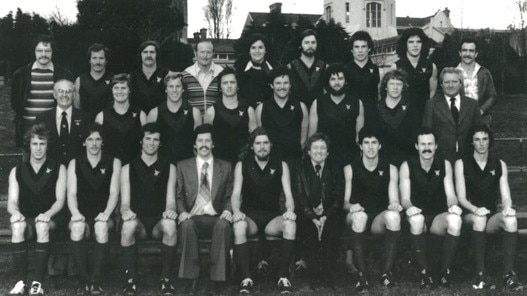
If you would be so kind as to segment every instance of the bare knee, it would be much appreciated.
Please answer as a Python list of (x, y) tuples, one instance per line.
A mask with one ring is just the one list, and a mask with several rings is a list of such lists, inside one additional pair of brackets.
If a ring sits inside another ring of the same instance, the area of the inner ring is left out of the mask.
[(25, 240), (25, 232), (27, 227), (27, 223), (24, 221), (19, 221), (17, 222), (11, 223), (12, 238), (12, 242), (15, 243), (21, 242)]
[(396, 231), (400, 230), (400, 226), (401, 222), (400, 214), (398, 212), (389, 210), (385, 212), (384, 217), (386, 225), (386, 228), (392, 231)]
[(35, 225), (36, 232), (37, 236), (37, 242), (43, 242), (41, 243), (49, 242), (50, 227), (50, 223), (46, 222), (37, 222)]
[(518, 227), (517, 225), (517, 221), (516, 217), (512, 217), (506, 216), (508, 217), (503, 217), (503, 230), (509, 232), (516, 232)]
[(80, 222), (72, 222), (70, 226), (70, 237), (72, 241), (80, 241), (84, 238), (86, 226), (87, 225), (83, 222), (78, 221)]
[(242, 244), (246, 242), (247, 240), (247, 229), (248, 225), (246, 221), (245, 220), (242, 220), (238, 221), (233, 224), (233, 228), (235, 244)]
[(283, 238), (285, 239), (294, 240), (296, 236), (296, 222), (292, 220), (284, 220), (283, 223)]
[(128, 246), (134, 243), (135, 243), (135, 233), (138, 225), (137, 220), (133, 219), (135, 220), (129, 220), (124, 222), (122, 226), (121, 233), (121, 244), (124, 246)]
[(355, 213), (351, 213), (350, 217), (351, 223), (351, 227), (354, 232), (364, 232), (367, 224), (368, 219), (368, 215), (364, 212), (353, 212)]
[(446, 218), (447, 222), (447, 232), (452, 235), (457, 236), (461, 235), (460, 234), (462, 222), (461, 216), (453, 214), (449, 214)]
[(168, 219), (162, 219), (161, 222), (161, 224), (163, 232), (164, 237), (171, 238), (176, 237), (176, 223), (174, 220)]
[(97, 221), (94, 225), (94, 230), (95, 240), (100, 243), (104, 243), (108, 242), (109, 236), (109, 227), (107, 222), (105, 222)]
[(415, 235), (416, 235), (420, 234), (424, 232), (425, 225), (424, 224), (425, 220), (423, 215), (422, 214), (418, 214), (416, 215), (415, 215), (408, 217), (408, 221), (410, 225), (410, 232)]
[(475, 231), (481, 232), (486, 230), (485, 229), (487, 224), (487, 217), (485, 216), (477, 216), (475, 215), (474, 214), (472, 224), (473, 222), (472, 229)]

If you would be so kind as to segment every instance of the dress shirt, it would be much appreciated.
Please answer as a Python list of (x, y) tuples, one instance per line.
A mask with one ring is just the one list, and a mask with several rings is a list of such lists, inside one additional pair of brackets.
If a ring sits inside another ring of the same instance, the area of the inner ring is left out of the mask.
[(72, 106), (69, 107), (65, 110), (64, 110), (57, 106), (56, 111), (56, 124), (57, 132), (60, 136), (60, 129), (62, 118), (62, 112), (64, 111), (67, 113), (66, 118), (68, 122), (68, 131), (71, 132), (72, 120)]

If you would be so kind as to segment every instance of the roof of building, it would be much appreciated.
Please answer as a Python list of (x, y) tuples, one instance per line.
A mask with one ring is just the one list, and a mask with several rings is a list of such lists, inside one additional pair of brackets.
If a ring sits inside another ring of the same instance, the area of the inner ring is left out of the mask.
[[(236, 39), (210, 39), (214, 46), (214, 51), (217, 53), (230, 53), (234, 52), (233, 47), (234, 43), (238, 40)], [(188, 38), (188, 43), (193, 45), (197, 43), (199, 39), (192, 38)]]
[[(288, 13), (281, 13), (281, 15), (284, 19), (286, 23), (294, 23), (298, 21), (300, 17), (305, 19), (312, 23), (316, 23), (320, 19), (322, 15), (318, 14), (310, 14)], [(270, 21), (269, 20), (272, 13), (256, 12), (249, 12), (247, 19), (251, 21), (257, 28)]]
[(403, 17), (397, 17), (396, 19), (396, 23), (398, 27), (420, 27), (424, 26), (429, 23), (431, 19), (434, 15), (422, 18), (410, 17), (409, 16)]

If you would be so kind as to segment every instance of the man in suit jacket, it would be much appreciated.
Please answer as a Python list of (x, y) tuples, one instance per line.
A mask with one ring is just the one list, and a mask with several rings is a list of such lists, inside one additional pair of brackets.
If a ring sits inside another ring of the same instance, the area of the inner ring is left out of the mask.
[(194, 147), (196, 151), (196, 156), (177, 163), (176, 186), (176, 198), (179, 223), (180, 241), (182, 252), (178, 277), (191, 280), (187, 288), (187, 292), (192, 293), (196, 291), (196, 281), (199, 276), (200, 271), (198, 238), (211, 237), (210, 262), (210, 276), (215, 292), (219, 289), (219, 283), (226, 281), (226, 267), (232, 232), (230, 224), (232, 220), (230, 198), (233, 188), (233, 182), (232, 167), (230, 163), (213, 157), (212, 150), (214, 146), (213, 139), (213, 127), (209, 124), (204, 124), (195, 129)]
[(68, 165), (70, 160), (80, 155), (82, 150), (84, 132), (88, 124), (88, 120), (84, 113), (72, 106), (74, 90), (74, 84), (71, 80), (61, 79), (54, 84), (53, 95), (58, 105), (50, 110), (41, 113), (36, 119), (36, 123), (44, 123), (50, 131), (50, 141), (52, 144), (50, 147), (50, 157), (60, 162), (61, 164)]
[(464, 155), (470, 151), (470, 146), (471, 130), (480, 124), (482, 120), (477, 101), (466, 97), (459, 92), (463, 86), (463, 75), (461, 70), (451, 67), (445, 67), (440, 74), (440, 83), (444, 94), (437, 94), (430, 100), (426, 104), (423, 120), (423, 126), (431, 128), (437, 136), (438, 151), (441, 156), (452, 163), (454, 163), (457, 157)]

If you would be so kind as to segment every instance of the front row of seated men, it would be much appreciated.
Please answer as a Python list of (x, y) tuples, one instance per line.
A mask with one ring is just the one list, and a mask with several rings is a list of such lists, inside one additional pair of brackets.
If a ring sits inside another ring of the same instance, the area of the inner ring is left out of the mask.
[[(80, 282), (75, 295), (102, 295), (101, 276), (108, 249), (109, 232), (116, 227), (113, 214), (120, 198), (122, 256), (126, 277), (124, 295), (137, 295), (137, 240), (149, 237), (162, 240), (161, 251), (162, 260), (160, 288), (163, 295), (172, 295), (176, 292), (170, 274), (176, 252), (177, 228), (182, 252), (178, 277), (189, 280), (185, 292), (195, 294), (200, 270), (198, 242), (199, 238), (211, 238), (210, 265), (211, 292), (216, 293), (227, 278), (226, 271), (232, 239), (236, 267), (242, 279), (239, 291), (242, 295), (251, 293), (253, 286), (248, 238), (258, 236), (260, 249), (256, 254), (259, 269), (267, 267), (269, 245), (279, 244), (278, 290), (282, 293), (291, 293), (290, 266), (293, 260), (295, 239), (307, 245), (308, 261), (313, 278), (310, 285), (315, 289), (322, 285), (332, 286), (333, 266), (343, 218), (341, 209), (346, 210), (345, 224), (351, 231), (352, 247), (358, 272), (355, 289), (361, 292), (369, 288), (366, 272), (365, 255), (366, 231), (384, 235), (384, 262), (381, 278), (382, 285), (388, 288), (394, 285), (392, 270), (401, 229), (402, 216), (406, 216), (420, 274), (420, 286), (429, 288), (436, 286), (427, 261), (425, 232), (444, 236), (442, 260), (437, 284), (447, 288), (451, 283), (451, 264), (456, 252), (463, 221), (471, 226), (476, 276), (473, 289), (495, 288), (485, 274), (485, 234), (502, 230), (504, 260), (503, 279), (505, 288), (520, 291), (513, 268), (517, 238), (517, 222), (511, 200), (505, 163), (488, 152), (493, 140), (491, 132), (485, 125), (475, 129), (472, 134), (473, 155), (457, 160), (454, 166), (435, 155), (438, 147), (433, 131), (424, 128), (419, 131), (415, 145), (418, 154), (403, 162), (399, 170), (378, 154), (383, 144), (375, 129), (363, 128), (359, 134), (361, 156), (345, 166), (342, 173), (326, 161), (330, 151), (330, 143), (325, 135), (316, 132), (307, 142), (305, 159), (290, 171), (287, 163), (273, 156), (271, 139), (263, 128), (257, 128), (250, 136), (247, 149), (233, 171), (230, 163), (213, 156), (214, 136), (211, 125), (206, 124), (196, 127), (194, 145), (196, 155), (174, 165), (159, 155), (160, 133), (157, 125), (151, 122), (143, 127), (140, 156), (121, 168), (120, 161), (104, 154), (101, 126), (95, 124), (84, 137), (86, 153), (72, 160), (67, 169), (47, 156), (49, 132), (42, 123), (33, 125), (25, 139), (30, 158), (10, 171), (8, 211), (11, 216), (13, 255), (18, 282), (9, 294), (44, 295), (42, 287), (50, 251), (50, 234), (68, 222), (64, 205), (66, 198), (71, 217), (69, 224), (72, 254), (79, 271)], [(34, 273), (28, 286), (28, 240), (36, 235)], [(88, 271), (87, 246), (84, 241), (91, 237), (95, 238), (90, 261), (94, 270)]]

